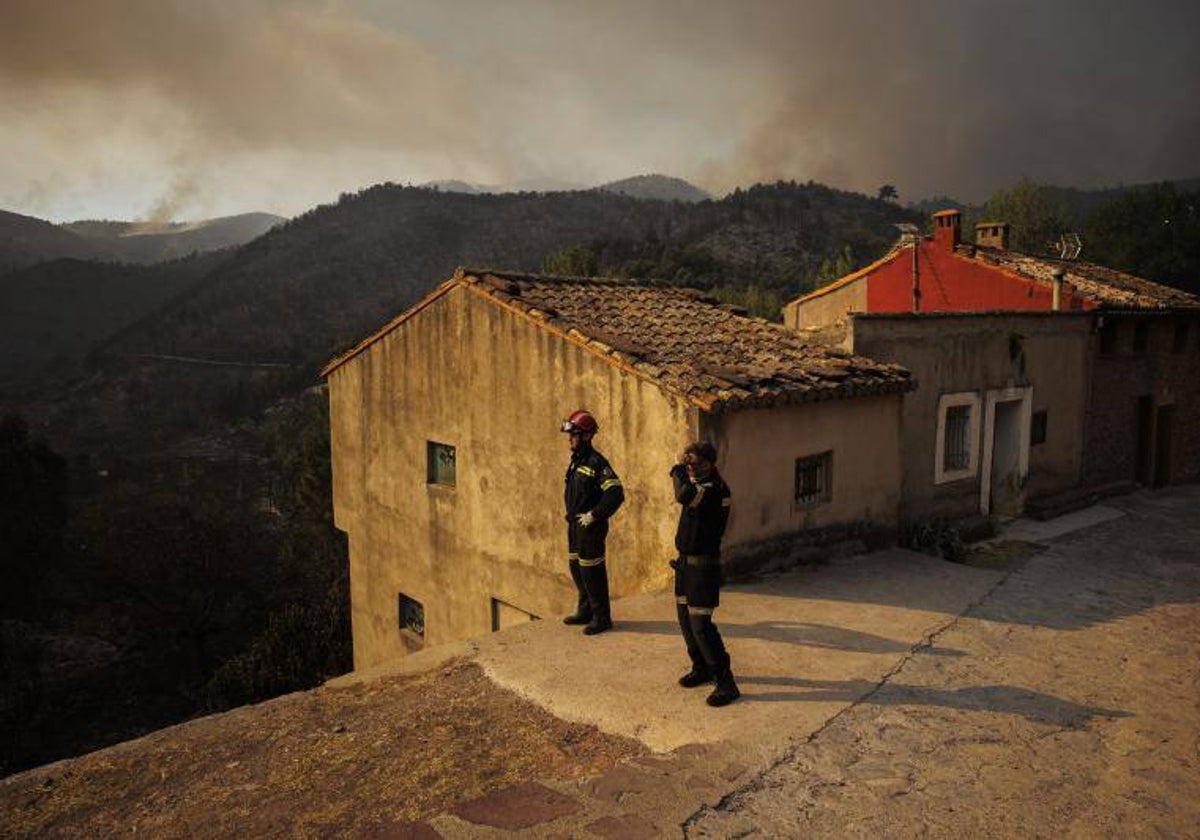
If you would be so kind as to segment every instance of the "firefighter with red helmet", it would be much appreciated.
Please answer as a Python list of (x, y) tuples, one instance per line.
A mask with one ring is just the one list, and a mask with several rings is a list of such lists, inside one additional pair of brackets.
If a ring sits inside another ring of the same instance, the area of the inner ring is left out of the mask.
[(581, 409), (572, 413), (562, 425), (561, 431), (569, 435), (571, 455), (565, 477), (565, 505), (568, 528), (569, 569), (578, 593), (576, 612), (563, 619), (567, 625), (585, 625), (583, 632), (590, 636), (612, 628), (607, 572), (605, 562), (605, 547), (609, 520), (624, 501), (624, 492), (619, 478), (603, 455), (593, 448), (592, 440), (598, 429), (598, 423), (588, 411)]

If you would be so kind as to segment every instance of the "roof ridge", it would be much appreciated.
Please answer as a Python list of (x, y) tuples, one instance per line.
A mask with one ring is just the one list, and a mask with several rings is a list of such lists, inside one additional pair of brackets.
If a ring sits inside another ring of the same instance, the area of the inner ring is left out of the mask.
[(909, 372), (900, 366), (853, 355), (804, 338), (786, 327), (725, 305), (704, 290), (636, 279), (572, 278), (460, 267), (451, 279), (347, 353), (332, 361), (322, 373), (327, 376), (450, 290), (458, 287), (491, 301), (674, 396), (707, 411), (906, 391), (916, 386)]

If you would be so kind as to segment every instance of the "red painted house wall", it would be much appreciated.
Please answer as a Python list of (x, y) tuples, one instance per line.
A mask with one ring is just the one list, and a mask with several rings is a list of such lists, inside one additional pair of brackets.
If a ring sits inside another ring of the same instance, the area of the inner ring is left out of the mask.
[[(1036, 310), (1049, 311), (1052, 307), (1052, 291), (1050, 287), (1029, 281), (954, 253), (949, 241), (923, 241), (919, 244), (918, 265), (922, 312), (963, 312), (993, 310)], [(867, 312), (913, 312), (912, 251), (906, 249), (894, 259), (872, 272), (867, 278)], [(1094, 308), (1094, 304), (1064, 287), (1062, 309)]]

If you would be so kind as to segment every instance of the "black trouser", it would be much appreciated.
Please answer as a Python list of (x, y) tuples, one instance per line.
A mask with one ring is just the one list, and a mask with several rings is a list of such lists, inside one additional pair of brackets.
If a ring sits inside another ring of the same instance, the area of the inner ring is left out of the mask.
[(730, 658), (717, 628), (712, 619), (713, 612), (719, 604), (721, 577), (719, 561), (716, 557), (690, 558), (680, 557), (675, 566), (675, 587), (677, 618), (693, 668), (697, 673), (708, 673), (721, 679), (730, 673)]
[(577, 590), (577, 615), (589, 616), (592, 620), (611, 621), (609, 590), (605, 558), (606, 539), (608, 523), (600, 520), (585, 528), (574, 522), (569, 523), (568, 536), (570, 573)]

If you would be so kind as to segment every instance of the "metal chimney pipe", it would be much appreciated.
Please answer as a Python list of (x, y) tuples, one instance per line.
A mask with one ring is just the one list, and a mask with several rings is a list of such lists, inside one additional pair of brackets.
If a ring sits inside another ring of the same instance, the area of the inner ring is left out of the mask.
[(1063, 280), (1065, 272), (1062, 268), (1055, 268), (1052, 273), (1052, 286), (1053, 290), (1052, 311), (1061, 311), (1062, 305), (1062, 296)]

